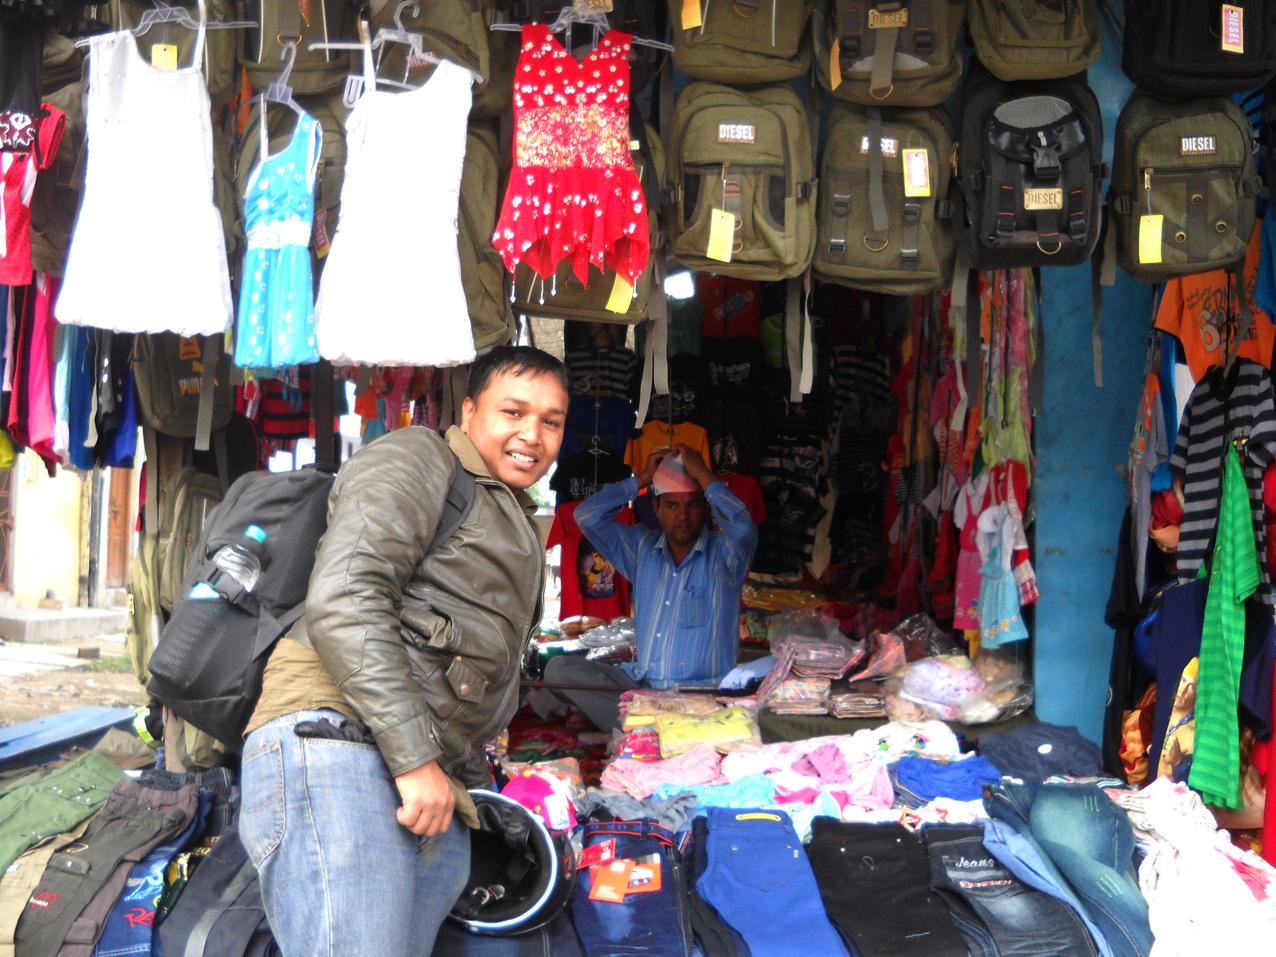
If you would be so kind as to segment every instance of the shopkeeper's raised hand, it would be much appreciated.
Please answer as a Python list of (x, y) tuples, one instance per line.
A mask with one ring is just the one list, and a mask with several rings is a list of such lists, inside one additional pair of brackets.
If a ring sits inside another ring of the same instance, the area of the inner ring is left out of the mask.
[(662, 449), (650, 453), (643, 469), (636, 477), (639, 490), (649, 487), (652, 483), (656, 471), (661, 461), (666, 457), (673, 454), (673, 449)]
[(398, 823), (416, 835), (431, 837), (444, 833), (450, 825), (453, 813), (455, 798), (450, 782), (436, 762), (432, 761), (415, 769), (396, 776), (394, 780), (403, 804), (396, 812)]
[(685, 444), (678, 444), (675, 449), (688, 475), (699, 484), (702, 490), (706, 490), (717, 479), (699, 452)]

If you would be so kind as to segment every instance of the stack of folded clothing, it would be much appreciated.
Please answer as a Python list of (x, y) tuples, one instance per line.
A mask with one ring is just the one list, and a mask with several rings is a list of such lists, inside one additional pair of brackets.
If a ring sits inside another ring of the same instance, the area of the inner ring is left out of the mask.
[(885, 716), (884, 700), (880, 693), (857, 691), (852, 690), (831, 694), (829, 701), (829, 713), (838, 718), (869, 718)]
[(792, 677), (782, 682), (771, 692), (766, 701), (767, 708), (775, 714), (786, 715), (824, 715), (828, 713), (831, 682), (827, 677)]

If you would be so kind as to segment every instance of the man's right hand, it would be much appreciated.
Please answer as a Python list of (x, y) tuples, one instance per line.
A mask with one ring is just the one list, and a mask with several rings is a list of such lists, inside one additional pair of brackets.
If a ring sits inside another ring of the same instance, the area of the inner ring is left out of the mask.
[(643, 469), (637, 476), (639, 490), (649, 487), (652, 483), (656, 471), (661, 461), (669, 455), (673, 454), (673, 449), (663, 449), (651, 452)]
[(436, 762), (431, 762), (399, 775), (394, 779), (403, 804), (396, 812), (397, 822), (416, 835), (431, 837), (444, 833), (450, 827), (455, 801), (455, 797), (450, 783)]

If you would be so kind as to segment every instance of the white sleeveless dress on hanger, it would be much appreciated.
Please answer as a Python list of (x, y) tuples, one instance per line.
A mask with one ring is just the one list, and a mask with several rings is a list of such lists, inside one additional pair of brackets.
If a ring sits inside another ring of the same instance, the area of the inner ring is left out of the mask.
[(193, 64), (175, 71), (159, 69), (141, 57), (133, 34), (121, 32), (94, 37), (90, 46), (87, 103), (87, 169), (84, 195), (72, 237), (64, 281), (54, 312), (59, 322), (132, 333), (173, 331), (187, 336), (221, 334), (232, 321), (233, 307), (222, 221), (213, 199), (213, 139), (210, 104), (202, 72), (203, 37), (198, 39)]
[(397, 94), (376, 89), (365, 58), (365, 91), (347, 118), (348, 161), (341, 196), (340, 218), (323, 271), (315, 313), (320, 355), (336, 364), (454, 366), (475, 359), (472, 330), (462, 283), (457, 232), (460, 184), (472, 96), (470, 71), (447, 61), (439, 63), (421, 88)]

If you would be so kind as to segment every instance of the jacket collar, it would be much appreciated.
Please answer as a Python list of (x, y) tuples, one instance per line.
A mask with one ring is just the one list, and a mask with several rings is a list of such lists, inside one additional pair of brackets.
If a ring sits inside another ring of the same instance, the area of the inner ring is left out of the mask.
[[(458, 426), (453, 425), (446, 431), (445, 438), (451, 449), (465, 469), (477, 477), (501, 485), (505, 484), (493, 477), (477, 450), (467, 435)], [(518, 504), (530, 518), (537, 510), (537, 505), (525, 491), (511, 490)]]

